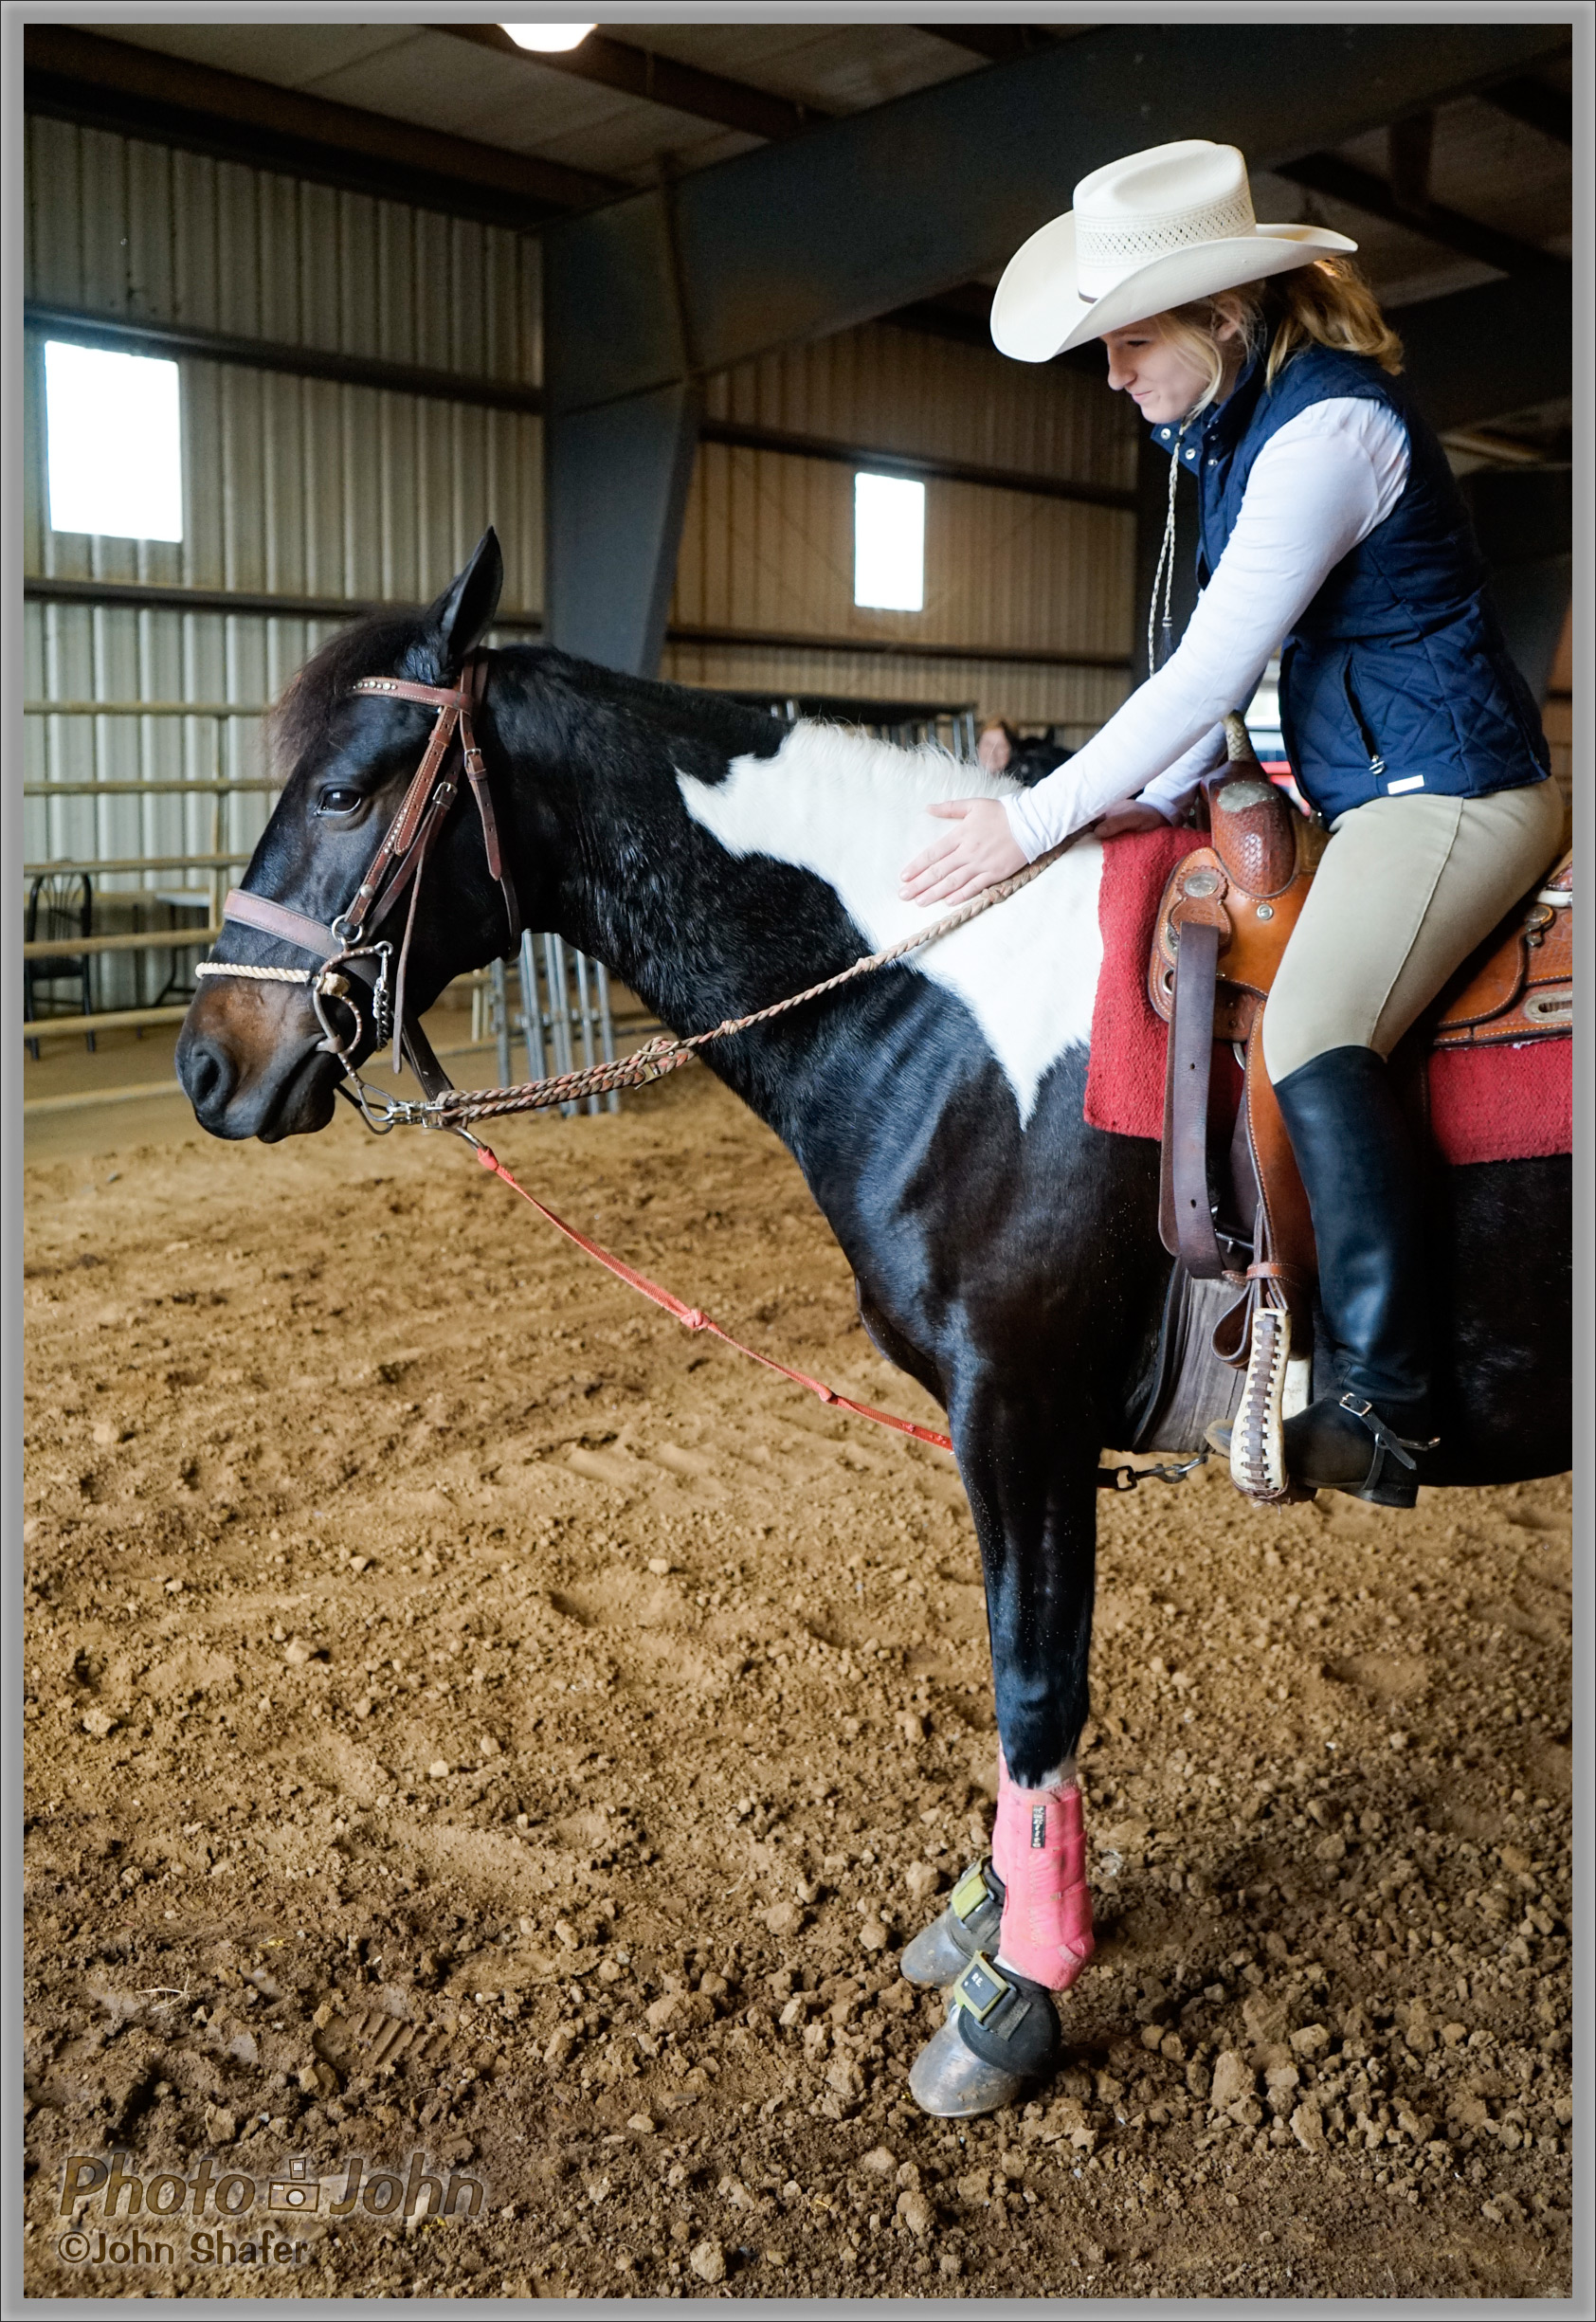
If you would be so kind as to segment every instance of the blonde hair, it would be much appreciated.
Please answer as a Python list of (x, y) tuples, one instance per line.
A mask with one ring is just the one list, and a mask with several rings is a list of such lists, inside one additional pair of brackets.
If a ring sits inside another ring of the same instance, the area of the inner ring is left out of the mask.
[(1371, 357), (1390, 375), (1403, 369), (1403, 343), (1387, 320), (1370, 287), (1345, 257), (1328, 257), (1260, 282), (1251, 283), (1176, 308), (1157, 317), (1161, 336), (1188, 355), (1206, 375), (1206, 383), (1192, 410), (1204, 410), (1218, 393), (1224, 378), (1224, 353), (1215, 334), (1221, 322), (1237, 323), (1249, 356), (1266, 354), (1265, 383), (1269, 388), (1295, 355), (1310, 344)]

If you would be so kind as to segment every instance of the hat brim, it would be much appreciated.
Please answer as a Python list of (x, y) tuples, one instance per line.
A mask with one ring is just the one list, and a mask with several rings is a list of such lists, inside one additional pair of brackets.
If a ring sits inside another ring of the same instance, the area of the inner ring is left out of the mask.
[(1125, 328), (1182, 304), (1309, 263), (1320, 256), (1355, 252), (1358, 244), (1326, 227), (1293, 225), (1260, 225), (1252, 234), (1205, 242), (1149, 262), (1095, 299), (1082, 297), (1079, 287), (1074, 212), (1051, 221), (1023, 245), (1006, 268), (993, 299), (990, 326), (993, 342), (1001, 352), (1020, 361), (1042, 362), (1112, 330)]

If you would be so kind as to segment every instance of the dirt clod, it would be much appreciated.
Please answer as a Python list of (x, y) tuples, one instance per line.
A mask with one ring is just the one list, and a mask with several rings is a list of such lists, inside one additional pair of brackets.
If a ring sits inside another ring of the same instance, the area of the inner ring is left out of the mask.
[(725, 2251), (717, 2240), (706, 2238), (694, 2244), (688, 2259), (694, 2274), (706, 2283), (718, 2283), (725, 2278), (727, 2268)]

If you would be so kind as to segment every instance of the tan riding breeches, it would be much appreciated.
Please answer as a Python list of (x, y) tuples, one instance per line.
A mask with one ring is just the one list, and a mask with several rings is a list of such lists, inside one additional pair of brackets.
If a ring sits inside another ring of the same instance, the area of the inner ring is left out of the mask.
[(1427, 796), (1383, 797), (1339, 816), (1280, 963), (1264, 1012), (1262, 1045), (1266, 1069), (1275, 1083), (1326, 1050), (1351, 1045), (1370, 1047), (1385, 1057), (1458, 967), (1553, 861), (1562, 839), (1564, 807), (1557, 784), (1548, 781), (1472, 797)]

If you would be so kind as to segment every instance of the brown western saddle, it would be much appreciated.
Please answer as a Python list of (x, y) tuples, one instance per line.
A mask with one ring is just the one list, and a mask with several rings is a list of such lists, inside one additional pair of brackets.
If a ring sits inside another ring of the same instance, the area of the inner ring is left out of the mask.
[[(1226, 719), (1229, 764), (1205, 786), (1209, 835), (1175, 866), (1160, 901), (1148, 971), (1150, 1003), (1169, 1025), (1159, 1226), (1165, 1246), (1193, 1279), (1233, 1282), (1238, 1294), (1213, 1333), (1214, 1352), (1249, 1375), (1232, 1439), (1232, 1475), (1251, 1497), (1288, 1496), (1278, 1433), (1287, 1361), (1311, 1351), (1315, 1256), (1307, 1199), (1261, 1054), (1261, 1025), (1268, 992), (1329, 836), (1321, 825), (1299, 815), (1261, 771), (1240, 717)], [(1572, 1025), (1572, 856), (1568, 854), (1463, 965), (1424, 1017), (1420, 1037), (1433, 1050), (1567, 1036)], [(1242, 1091), (1226, 1147), (1213, 1059), (1222, 1046), (1233, 1049), (1242, 1067)]]

